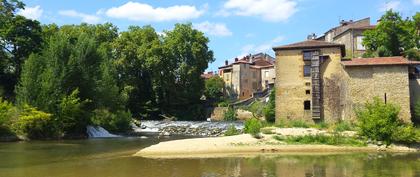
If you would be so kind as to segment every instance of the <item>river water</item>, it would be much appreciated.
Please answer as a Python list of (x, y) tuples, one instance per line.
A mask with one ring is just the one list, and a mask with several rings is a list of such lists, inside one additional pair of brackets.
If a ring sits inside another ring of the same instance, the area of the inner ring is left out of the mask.
[(251, 157), (208, 158), (204, 159), (149, 159), (130, 156), (140, 149), (169, 139), (162, 139), (150, 138), (146, 139), (136, 138), (114, 138), (108, 139), (69, 140), (57, 141), (39, 141), (8, 143), (0, 143), (0, 177), (132, 177), (206, 177), (231, 176), (256, 177), (261, 176), (300, 177), (414, 177), (420, 177), (420, 153), (415, 153), (404, 154), (370, 153), (322, 154), (267, 154)]

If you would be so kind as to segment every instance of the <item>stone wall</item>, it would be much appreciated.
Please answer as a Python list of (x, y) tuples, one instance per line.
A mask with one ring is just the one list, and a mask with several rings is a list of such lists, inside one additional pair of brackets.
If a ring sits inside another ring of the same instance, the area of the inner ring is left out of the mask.
[(406, 122), (411, 122), (409, 81), (408, 76), (408, 66), (394, 66), (366, 66), (348, 67), (344, 69), (344, 73), (347, 78), (347, 88), (346, 93), (348, 97), (345, 103), (344, 117), (349, 120), (354, 120), (355, 118), (354, 110), (364, 105), (368, 101), (372, 101), (374, 97), (378, 97), (384, 101), (386, 96), (386, 102), (398, 105), (401, 109), (399, 117)]
[[(276, 51), (276, 120), (285, 119), (300, 119), (309, 122), (313, 122), (311, 114), (311, 110), (304, 110), (304, 101), (310, 101), (312, 97), (311, 94), (311, 77), (303, 77), (303, 68), (304, 64), (302, 50), (290, 50), (286, 51)], [(341, 58), (341, 51), (339, 47), (334, 48), (324, 48), (320, 49), (320, 55), (327, 55), (330, 57), (321, 66), (322, 80), (332, 80), (337, 77), (341, 77), (341, 66), (340, 62)], [(336, 100), (324, 100), (324, 105), (332, 105), (329, 107), (325, 107), (322, 113), (326, 121), (333, 121), (338, 119), (334, 117), (332, 112), (336, 105), (332, 103)], [(324, 87), (323, 93), (329, 93), (331, 92)], [(305, 93), (309, 89), (310, 94)]]

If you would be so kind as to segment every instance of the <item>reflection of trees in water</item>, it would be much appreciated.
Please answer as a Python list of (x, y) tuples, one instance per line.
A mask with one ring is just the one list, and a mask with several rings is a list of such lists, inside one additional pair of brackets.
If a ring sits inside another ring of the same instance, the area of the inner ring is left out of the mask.
[(238, 176), (238, 170), (240, 170), (240, 176), (248, 177), (249, 176), (263, 176), (267, 177), (276, 176), (289, 177), (287, 176), (308, 177), (357, 177), (361, 176), (372, 177), (393, 176), (400, 177), (420, 177), (420, 167), (419, 154), (408, 154), (404, 155), (400, 154), (377, 154), (359, 153), (357, 154), (325, 155), (290, 155), (260, 156), (253, 158), (242, 159), (240, 167), (232, 167), (231, 169), (235, 172), (232, 176)]

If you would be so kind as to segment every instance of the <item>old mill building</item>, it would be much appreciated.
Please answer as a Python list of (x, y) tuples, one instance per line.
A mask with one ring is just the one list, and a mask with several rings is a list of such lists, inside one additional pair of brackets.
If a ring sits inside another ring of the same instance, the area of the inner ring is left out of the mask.
[(342, 59), (345, 55), (346, 49), (344, 44), (340, 44), (316, 40), (307, 40), (305, 41), (272, 48), (274, 49), (276, 57), (276, 78), (275, 82), (276, 92), (276, 121), (283, 119), (301, 119), (308, 122), (315, 122), (324, 121), (330, 123), (337, 122), (341, 120), (355, 120), (355, 108), (362, 106), (365, 102), (377, 97), (400, 106), (401, 110), (399, 115), (402, 120), (410, 122), (411, 115), (410, 102), (413, 103), (420, 98), (420, 81), (418, 71), (420, 62), (410, 61), (402, 57), (366, 58), (356, 58), (349, 60)]

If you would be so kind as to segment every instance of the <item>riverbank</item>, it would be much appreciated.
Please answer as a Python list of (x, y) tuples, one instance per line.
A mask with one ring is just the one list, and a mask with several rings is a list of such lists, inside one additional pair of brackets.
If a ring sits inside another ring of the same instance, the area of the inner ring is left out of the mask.
[(346, 146), (320, 145), (292, 145), (282, 142), (274, 140), (273, 135), (264, 135), (262, 139), (257, 139), (247, 134), (240, 135), (224, 137), (201, 138), (197, 138), (169, 141), (160, 143), (143, 149), (137, 152), (134, 156), (137, 156), (149, 158), (200, 158), (219, 157), (240, 156), (264, 153), (292, 153), (296, 152), (303, 153), (319, 153), (334, 152), (338, 153), (343, 152), (375, 152), (379, 151), (394, 152), (419, 152), (420, 150), (418, 147), (414, 148), (392, 145), (386, 148), (375, 146), (366, 146), (362, 147)]

